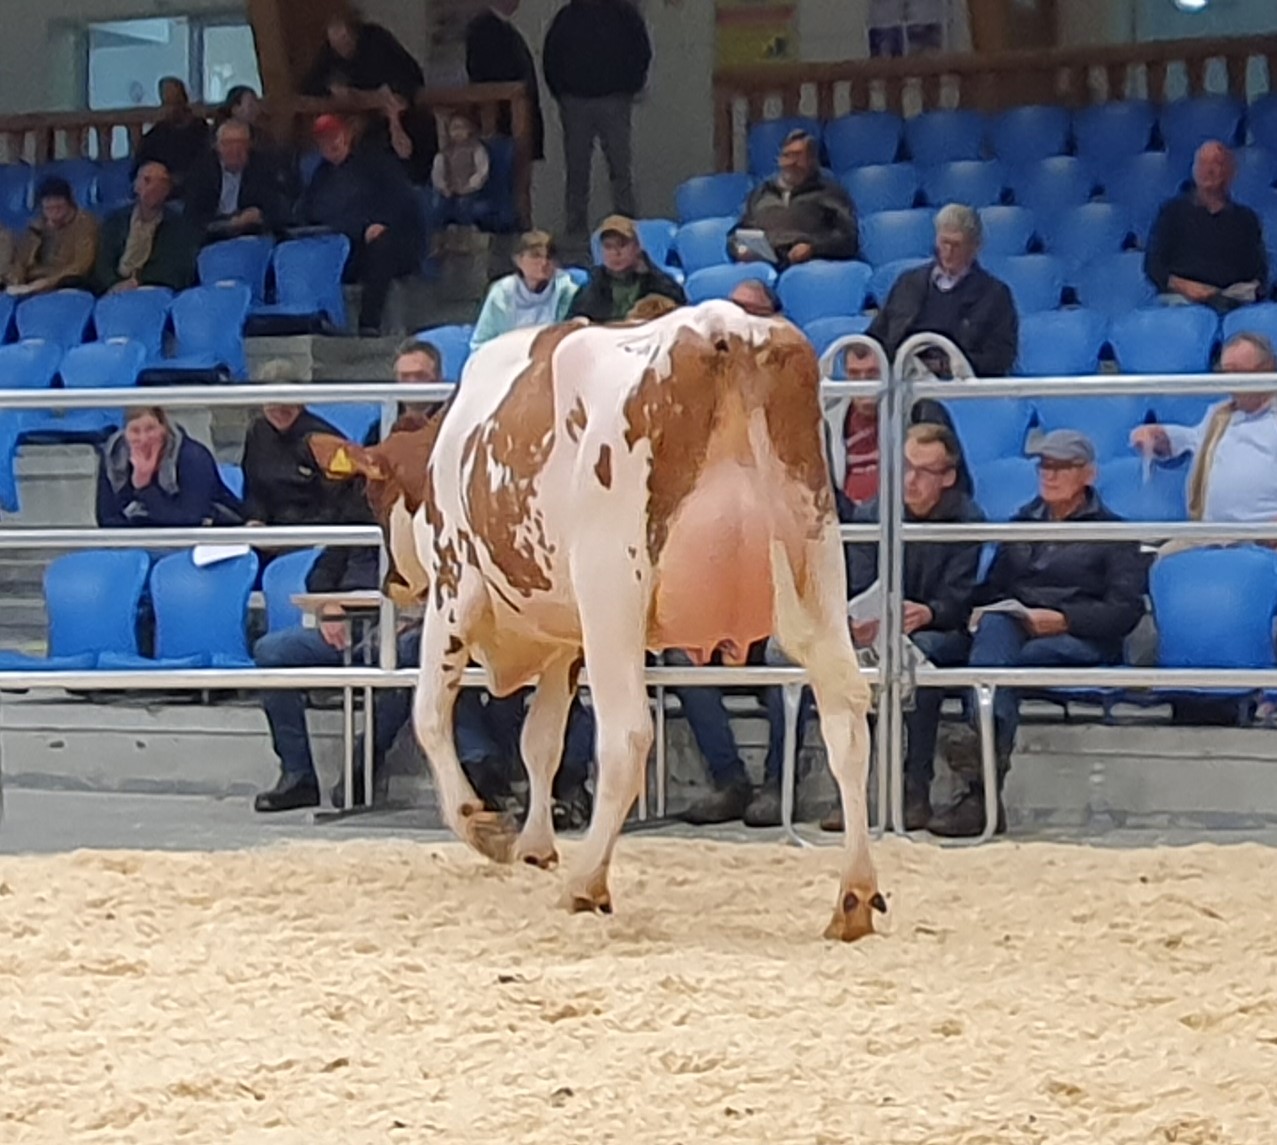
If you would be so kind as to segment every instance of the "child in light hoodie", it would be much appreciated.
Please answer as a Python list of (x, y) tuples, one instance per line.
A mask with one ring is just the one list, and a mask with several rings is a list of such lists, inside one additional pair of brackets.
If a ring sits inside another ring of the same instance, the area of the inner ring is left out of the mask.
[(567, 273), (557, 267), (552, 237), (547, 232), (534, 230), (522, 235), (513, 258), (516, 272), (492, 283), (474, 328), (471, 340), (472, 348), (511, 330), (526, 327), (548, 325), (564, 320), (578, 288)]

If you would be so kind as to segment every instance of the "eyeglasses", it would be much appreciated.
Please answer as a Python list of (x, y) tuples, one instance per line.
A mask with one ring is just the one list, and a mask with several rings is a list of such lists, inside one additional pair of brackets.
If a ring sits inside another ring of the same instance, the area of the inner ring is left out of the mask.
[(906, 461), (904, 465), (904, 472), (906, 476), (913, 475), (925, 476), (934, 479), (941, 479), (953, 470), (954, 466), (949, 464), (939, 467), (917, 466), (911, 464)]
[(1056, 474), (1083, 468), (1085, 463), (1077, 461), (1065, 461), (1045, 458), (1038, 461), (1037, 468), (1040, 473)]

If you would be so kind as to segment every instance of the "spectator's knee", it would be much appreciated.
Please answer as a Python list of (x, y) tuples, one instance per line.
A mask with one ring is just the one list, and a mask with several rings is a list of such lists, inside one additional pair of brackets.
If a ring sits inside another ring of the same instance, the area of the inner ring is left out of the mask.
[(289, 655), (295, 630), (287, 629), (280, 631), (268, 633), (258, 639), (253, 648), (254, 661), (260, 668), (277, 668), (294, 666), (295, 656)]

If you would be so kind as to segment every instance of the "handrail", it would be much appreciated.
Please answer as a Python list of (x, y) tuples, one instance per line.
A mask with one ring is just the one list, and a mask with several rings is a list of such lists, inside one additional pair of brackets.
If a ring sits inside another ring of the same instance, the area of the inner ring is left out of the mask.
[(0, 551), (43, 548), (83, 550), (109, 548), (181, 549), (195, 546), (248, 544), (254, 547), (353, 547), (380, 546), (383, 540), (382, 529), (373, 525), (309, 526), (241, 526), (232, 527), (128, 528), (69, 527), (63, 528), (19, 528), (0, 527)]
[(1067, 540), (1074, 542), (1115, 543), (1137, 541), (1146, 543), (1170, 540), (1187, 540), (1205, 544), (1238, 541), (1264, 542), (1277, 540), (1277, 521), (1248, 523), (1208, 522), (1046, 521), (1003, 522), (955, 522), (951, 524), (905, 523), (900, 530), (905, 543), (914, 541), (960, 543), (979, 542), (1035, 542)]
[(1104, 374), (1087, 377), (1033, 377), (981, 378), (968, 381), (917, 380), (910, 385), (910, 399), (933, 398), (939, 400), (998, 397), (1113, 396), (1134, 396), (1157, 397), (1184, 395), (1217, 394), (1221, 399), (1235, 393), (1277, 393), (1277, 374), (1205, 373), (1201, 374)]

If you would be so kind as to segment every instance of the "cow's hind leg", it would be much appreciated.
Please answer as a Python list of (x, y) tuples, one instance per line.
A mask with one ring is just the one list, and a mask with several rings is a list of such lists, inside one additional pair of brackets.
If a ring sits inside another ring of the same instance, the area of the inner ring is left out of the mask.
[(559, 857), (556, 849), (552, 808), (552, 786), (562, 755), (566, 725), (575, 687), (575, 653), (552, 662), (543, 672), (530, 704), (521, 735), (521, 752), (529, 780), (528, 815), (515, 846), (514, 859), (549, 870), (557, 865)]
[(825, 537), (806, 546), (805, 561), (809, 574), (798, 583), (784, 550), (777, 544), (772, 553), (777, 638), (789, 657), (809, 672), (830, 765), (839, 787), (844, 814), (846, 857), (833, 918), (825, 937), (849, 942), (873, 933), (873, 911), (886, 912), (870, 852), (866, 793), (869, 755), (868, 709), (871, 695), (861, 675), (847, 625), (846, 608), (839, 591), (844, 582), (841, 546), (836, 534), (827, 528)]

